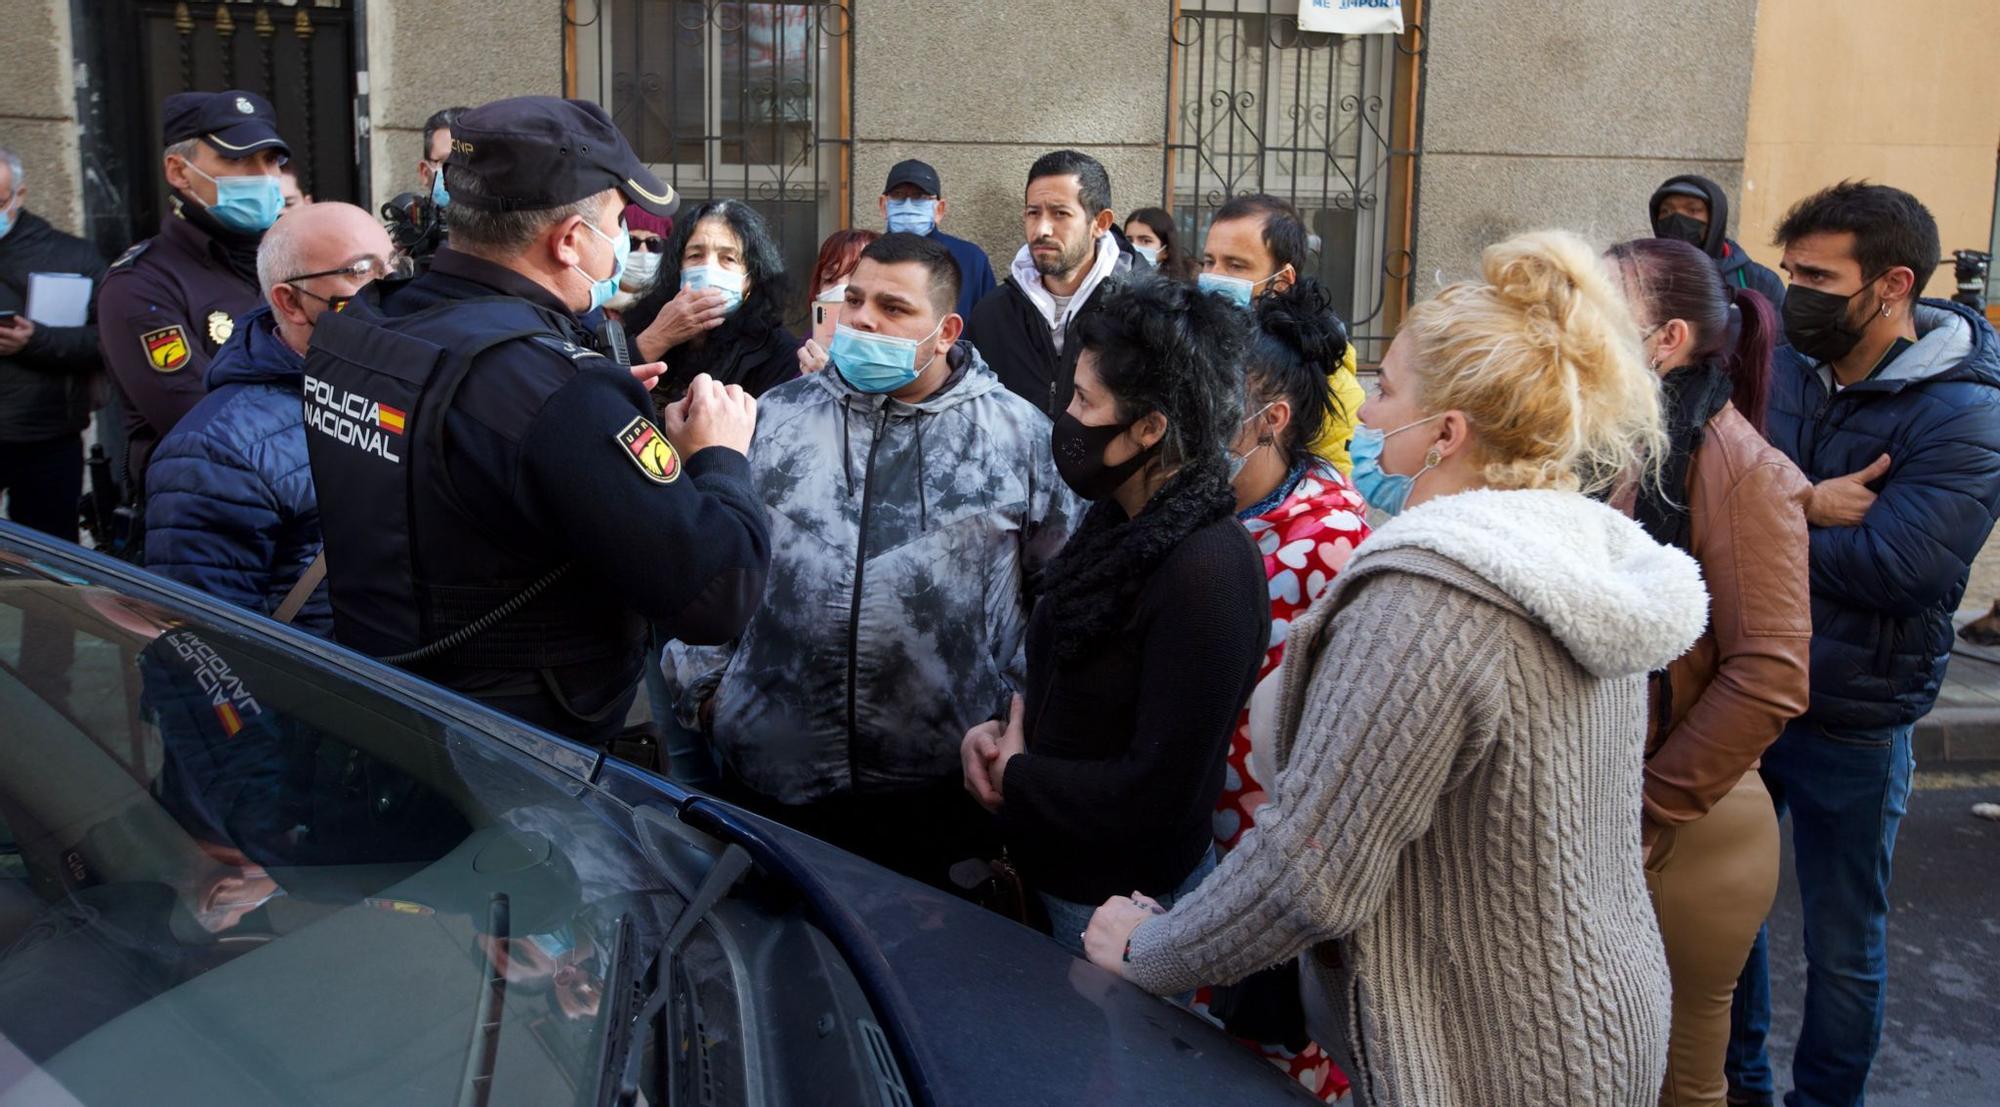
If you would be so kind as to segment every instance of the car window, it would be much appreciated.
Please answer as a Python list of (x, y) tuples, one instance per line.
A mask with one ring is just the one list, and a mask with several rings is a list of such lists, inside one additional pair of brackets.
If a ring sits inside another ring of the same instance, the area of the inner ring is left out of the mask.
[[(56, 1084), (84, 1102), (146, 1101), (152, 1081), (177, 1080), (177, 1098), (219, 1102), (401, 1099), (419, 1087), (448, 1102), (466, 1080), (487, 1081), (498, 1102), (573, 1103), (591, 1096), (610, 1007), (604, 989), (619, 917), (632, 918), (633, 955), (644, 964), (680, 903), (634, 843), (627, 815), (591, 791), (469, 726), (252, 633), (128, 589), (0, 553), (0, 1009), (0, 1036), (36, 1066), (31, 1076), (0, 1072), (0, 1104)], [(467, 1048), (490, 965), (506, 980), (494, 1062), (485, 1072)]]

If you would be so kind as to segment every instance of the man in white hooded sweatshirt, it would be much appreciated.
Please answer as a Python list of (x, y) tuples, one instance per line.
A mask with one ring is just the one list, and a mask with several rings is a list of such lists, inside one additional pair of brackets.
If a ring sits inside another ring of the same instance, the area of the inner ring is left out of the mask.
[(1068, 406), (1078, 346), (1068, 339), (1078, 319), (1092, 308), (1099, 288), (1147, 264), (1116, 232), (1107, 171), (1097, 159), (1070, 149), (1043, 154), (1031, 167), (1026, 187), (1023, 219), (1025, 243), (1013, 260), (1008, 277), (973, 309), (965, 334), (1006, 387), (1053, 417)]

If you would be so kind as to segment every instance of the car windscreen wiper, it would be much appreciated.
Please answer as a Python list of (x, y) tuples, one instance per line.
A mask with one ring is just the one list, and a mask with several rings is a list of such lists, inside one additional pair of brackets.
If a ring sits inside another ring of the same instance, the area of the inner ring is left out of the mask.
[(485, 965), (475, 1006), (472, 1035), (457, 1102), (459, 1107), (483, 1107), (487, 1104), (494, 1073), (507, 979), (504, 964), (510, 931), (510, 903), (507, 894), (496, 892), (491, 896), (486, 932), (493, 942), (492, 953), (483, 957)]
[[(678, 974), (678, 954), (694, 930), (752, 867), (751, 857), (742, 847), (729, 843), (673, 923), (654, 958), (654, 987), (632, 1020), (621, 1020), (606, 1030), (608, 1034), (624, 1029), (628, 1034), (622, 1055), (616, 1050), (609, 1051), (599, 1080), (607, 1080), (615, 1069), (619, 1077), (609, 1101), (621, 1107), (629, 1107), (637, 1101), (639, 1075), (653, 1023), (666, 1013), (665, 1041), (677, 1041), (677, 1008), (670, 1004)], [(622, 996), (630, 990), (621, 979), (616, 994)], [(598, 1102), (604, 1102), (602, 1082)], [(666, 1079), (671, 1082), (671, 1067)]]

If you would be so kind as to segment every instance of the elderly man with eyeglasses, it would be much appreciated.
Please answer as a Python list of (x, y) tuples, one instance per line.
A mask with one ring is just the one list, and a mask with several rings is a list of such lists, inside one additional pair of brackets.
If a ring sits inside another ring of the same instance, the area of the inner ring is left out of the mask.
[(317, 573), (305, 576), (322, 548), (321, 526), (307, 449), (302, 402), (304, 359), (316, 322), (378, 276), (408, 276), (408, 259), (394, 253), (384, 227), (362, 209), (345, 203), (324, 202), (297, 209), (266, 232), (257, 255), (257, 273), (264, 304), (238, 319), (234, 333), (206, 369), (207, 396), (160, 442), (148, 469), (145, 564), (156, 572), (251, 610), (286, 618), (323, 637), (331, 632), (331, 612)]

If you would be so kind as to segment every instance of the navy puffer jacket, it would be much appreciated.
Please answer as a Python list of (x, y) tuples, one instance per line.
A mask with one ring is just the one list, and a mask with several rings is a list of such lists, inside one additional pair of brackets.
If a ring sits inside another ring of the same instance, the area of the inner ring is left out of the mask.
[(1886, 477), (1872, 486), (1880, 494), (1859, 526), (1811, 528), (1810, 571), (1814, 635), (1811, 650), (1811, 704), (1806, 717), (1832, 732), (1871, 730), (1912, 723), (1931, 710), (1952, 648), (1952, 615), (1964, 595), (1970, 568), (2000, 513), (2000, 340), (1982, 316), (1954, 303), (1926, 298), (1914, 309), (1918, 341), (1868, 379), (1834, 393), (1828, 369), (1788, 347), (1779, 349), (1773, 371), (1767, 435), (1814, 483), (1862, 470), (1886, 452), (1893, 461)]
[[(303, 359), (279, 338), (271, 311), (266, 305), (238, 319), (235, 332), (207, 369), (207, 396), (157, 445), (147, 473), (145, 561), (149, 570), (265, 615), (274, 611), (322, 547), (321, 526), (307, 452), (302, 405)], [(333, 624), (324, 583), (294, 620), (297, 627), (328, 637)]]

